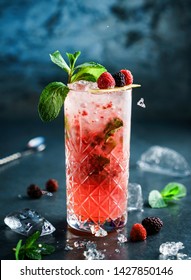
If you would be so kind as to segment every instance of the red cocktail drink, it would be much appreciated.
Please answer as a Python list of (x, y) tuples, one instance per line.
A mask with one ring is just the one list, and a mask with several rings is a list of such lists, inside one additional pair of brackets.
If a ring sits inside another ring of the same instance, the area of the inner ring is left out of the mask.
[(102, 91), (91, 89), (92, 83), (84, 83), (72, 84), (69, 92), (65, 100), (65, 135), (66, 157), (67, 209), (67, 219), (70, 226), (77, 229), (89, 231), (91, 226), (96, 224), (109, 231), (122, 227), (126, 224), (127, 218), (127, 204), (130, 148), (131, 105), (131, 95), (132, 89), (127, 89), (126, 87)]

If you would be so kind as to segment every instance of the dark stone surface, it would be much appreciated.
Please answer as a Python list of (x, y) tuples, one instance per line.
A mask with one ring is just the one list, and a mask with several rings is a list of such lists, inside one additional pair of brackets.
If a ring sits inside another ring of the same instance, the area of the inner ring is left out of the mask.
[(49, 54), (58, 49), (63, 53), (81, 50), (82, 54), (79, 62), (92, 60), (101, 63), (107, 67), (110, 72), (115, 72), (122, 68), (128, 68), (132, 70), (135, 82), (142, 84), (142, 89), (134, 95), (134, 103), (144, 96), (147, 109), (144, 113), (135, 105), (135, 119), (151, 119), (191, 120), (190, 99), (190, 90), (191, 54), (190, 55), (191, 39), (190, 33), (191, 27), (191, 0), (158, 0), (154, 1), (150, 0), (119, 1), (115, 0), (96, 1), (92, 0), (86, 1), (75, 0), (27, 1), (23, 0), (11, 1), (0, 0), (0, 31), (1, 35), (0, 54), (1, 67), (0, 72), (0, 117), (7, 118), (32, 118), (37, 116), (37, 105), (39, 94), (46, 84), (52, 81), (66, 81), (66, 76), (61, 70), (50, 62)]
[[(132, 127), (130, 173), (130, 182), (135, 182), (142, 185), (144, 203), (144, 212), (130, 212), (128, 222), (123, 232), (125, 235), (129, 236), (131, 226), (135, 223), (140, 222), (147, 216), (158, 216), (165, 223), (159, 234), (148, 237), (146, 241), (142, 242), (133, 243), (129, 241), (121, 246), (117, 242), (117, 232), (111, 233), (106, 237), (102, 238), (97, 238), (71, 231), (67, 228), (66, 219), (65, 182), (64, 151), (62, 122), (61, 120), (51, 124), (43, 124), (39, 121), (27, 122), (9, 121), (11, 122), (1, 123), (1, 131), (3, 131), (0, 140), (0, 147), (4, 147), (1, 153), (2, 157), (14, 152), (21, 150), (27, 141), (34, 136), (42, 135), (46, 137), (47, 143), (47, 149), (43, 152), (1, 167), (0, 172), (1, 185), (0, 192), (0, 259), (14, 259), (14, 254), (12, 249), (21, 238), (25, 239), (25, 237), (13, 232), (5, 225), (3, 221), (6, 215), (10, 212), (24, 208), (33, 208), (48, 219), (57, 229), (52, 235), (42, 238), (42, 241), (56, 245), (56, 250), (54, 254), (44, 257), (44, 259), (67, 260), (78, 259), (76, 260), (84, 259), (83, 253), (83, 249), (75, 249), (71, 251), (64, 251), (65, 245), (68, 242), (72, 247), (75, 240), (95, 240), (98, 249), (106, 249), (105, 255), (105, 259), (132, 260), (159, 260), (159, 247), (161, 243), (169, 241), (184, 242), (185, 248), (181, 251), (191, 257), (191, 250), (190, 246), (191, 238), (190, 234), (191, 230), (190, 216), (191, 216), (190, 200), (191, 192), (191, 177), (180, 178), (143, 172), (136, 168), (136, 162), (139, 158), (142, 152), (152, 145), (159, 145), (168, 147), (174, 149), (183, 155), (191, 166), (191, 156), (189, 148), (191, 141), (191, 133), (190, 126), (176, 124), (158, 123), (133, 123)], [(149, 192), (154, 189), (161, 190), (167, 183), (172, 181), (176, 181), (185, 184), (188, 192), (186, 197), (162, 209), (151, 209), (147, 204), (147, 200)], [(52, 177), (58, 180), (60, 187), (57, 193), (52, 197), (45, 197), (35, 200), (29, 199), (26, 194), (26, 189), (31, 183), (35, 183), (44, 188), (46, 180)], [(116, 253), (114, 249), (119, 249), (121, 253)], [(107, 242), (107, 246), (102, 244)]]

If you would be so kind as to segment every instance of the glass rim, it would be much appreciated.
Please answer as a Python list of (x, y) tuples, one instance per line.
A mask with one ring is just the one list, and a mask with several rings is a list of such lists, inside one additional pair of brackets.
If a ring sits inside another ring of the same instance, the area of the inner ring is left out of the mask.
[(83, 92), (90, 93), (95, 95), (110, 94), (117, 92), (128, 91), (133, 89), (131, 88), (135, 88), (140, 87), (142, 86), (138, 84), (132, 84), (125, 86), (121, 87), (117, 87), (105, 89), (90, 89), (92, 88), (88, 89), (83, 89), (85, 90), (81, 89), (82, 90), (73, 89), (69, 87), (70, 91), (79, 92)]

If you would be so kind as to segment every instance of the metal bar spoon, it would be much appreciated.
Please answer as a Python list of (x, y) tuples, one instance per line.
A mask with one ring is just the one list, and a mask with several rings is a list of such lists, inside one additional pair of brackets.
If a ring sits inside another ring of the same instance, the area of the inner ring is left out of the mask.
[(23, 151), (14, 153), (14, 154), (7, 156), (1, 159), (0, 160), (0, 165), (3, 165), (18, 159), (23, 157), (26, 156), (30, 155), (36, 152), (40, 152), (44, 150), (46, 147), (45, 142), (45, 138), (40, 136), (38, 137), (36, 137), (30, 140), (29, 141), (26, 146), (26, 149)]

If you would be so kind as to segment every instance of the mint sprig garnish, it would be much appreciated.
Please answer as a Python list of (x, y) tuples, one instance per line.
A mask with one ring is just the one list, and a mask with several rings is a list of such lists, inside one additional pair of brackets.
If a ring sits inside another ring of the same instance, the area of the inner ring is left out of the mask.
[(149, 194), (148, 201), (149, 205), (153, 208), (160, 208), (167, 207), (169, 202), (178, 200), (186, 196), (187, 191), (185, 186), (182, 184), (175, 182), (170, 182), (160, 191), (156, 190), (152, 190)]
[[(68, 79), (67, 83), (72, 83), (81, 80), (96, 82), (98, 78), (103, 72), (107, 71), (105, 67), (100, 64), (93, 62), (89, 62), (81, 64), (76, 66), (76, 62), (81, 53), (80, 51), (75, 52), (74, 54), (66, 53), (68, 60), (68, 64), (58, 50), (51, 54), (50, 55), (51, 61), (58, 66), (68, 74)], [(50, 121), (55, 119), (58, 115), (61, 109), (65, 99), (69, 90), (68, 86), (61, 82), (53, 82), (48, 84), (42, 92), (39, 100), (38, 109), (40, 117), (43, 121)]]
[(40, 232), (38, 231), (35, 232), (35, 233), (27, 238), (25, 244), (22, 245), (23, 239), (19, 240), (16, 246), (17, 247), (13, 249), (15, 252), (15, 259), (18, 260), (30, 259), (35, 260), (41, 260), (43, 255), (47, 255), (52, 253), (55, 251), (55, 247), (51, 245), (43, 243), (37, 242), (40, 236)]

